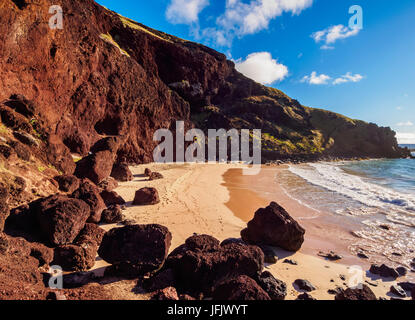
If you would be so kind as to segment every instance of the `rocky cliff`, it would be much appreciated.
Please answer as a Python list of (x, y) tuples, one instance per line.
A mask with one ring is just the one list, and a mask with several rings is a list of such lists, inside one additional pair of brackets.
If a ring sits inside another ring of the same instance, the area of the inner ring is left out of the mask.
[(106, 9), (91, 1), (60, 0), (64, 16), (63, 30), (49, 28), (49, 6), (56, 4), (50, 0), (0, 0), (0, 93), (2, 130), (12, 139), (4, 142), (17, 141), (16, 135), (23, 133), (30, 136), (40, 161), (64, 173), (74, 173), (75, 167), (72, 155), (86, 156), (103, 137), (117, 137), (119, 147), (117, 153), (118, 160), (139, 163), (151, 161), (154, 147), (153, 132), (160, 128), (174, 128), (175, 120), (185, 120), (187, 127), (212, 128), (261, 128), (263, 133), (263, 153), (265, 160), (296, 156), (316, 158), (326, 155), (350, 157), (395, 157), (408, 156), (407, 152), (399, 148), (392, 130), (350, 119), (334, 113), (305, 107), (278, 90), (260, 85), (237, 72), (233, 64), (224, 55), (202, 45), (190, 42), (149, 28)]

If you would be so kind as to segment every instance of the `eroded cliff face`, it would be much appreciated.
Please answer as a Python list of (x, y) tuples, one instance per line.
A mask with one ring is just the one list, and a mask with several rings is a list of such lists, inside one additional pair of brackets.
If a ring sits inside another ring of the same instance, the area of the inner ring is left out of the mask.
[[(130, 56), (119, 49), (110, 34), (117, 38), (114, 30), (123, 29), (120, 17), (108, 11), (91, 1), (61, 1), (64, 14), (64, 30), (51, 30), (47, 24), (51, 16), (48, 12), (54, 1), (25, 1), (26, 6), (17, 6), (16, 1), (2, 0), (0, 6), (0, 88), (0, 101), (14, 100), (12, 95), (21, 94), (31, 103), (32, 110), (23, 116), (36, 120), (45, 131), (46, 136), (56, 135), (71, 152), (86, 155), (93, 144), (102, 137), (116, 135), (123, 138), (120, 154), (132, 162), (150, 162), (154, 146), (153, 131), (159, 128), (169, 128), (175, 119), (188, 120), (190, 113), (189, 105), (165, 84), (158, 75), (150, 37), (143, 35), (138, 36), (136, 45), (140, 47), (137, 54)], [(127, 31), (125, 35), (119, 34), (125, 41), (136, 41)]]
[(134, 163), (150, 162), (154, 148), (153, 133), (160, 128), (174, 128), (175, 120), (184, 120), (189, 128), (194, 125), (200, 128), (257, 128), (263, 130), (263, 155), (267, 160), (298, 155), (318, 157), (322, 155), (347, 156), (397, 157), (409, 155), (398, 147), (394, 132), (387, 128), (381, 128), (332, 113), (304, 107), (278, 90), (265, 87), (243, 76), (235, 70), (233, 62), (227, 60), (225, 56), (209, 48), (151, 29), (108, 10), (89, 0), (80, 1), (68, 0), (60, 1), (64, 16), (63, 30), (49, 28), (49, 7), (55, 3), (49, 0), (0, 0), (0, 100), (3, 105), (25, 119), (39, 135), (39, 142), (44, 148), (47, 161), (61, 171), (71, 173), (74, 169), (71, 154), (87, 155), (93, 145), (103, 137), (118, 136), (122, 142), (117, 154), (119, 159)]

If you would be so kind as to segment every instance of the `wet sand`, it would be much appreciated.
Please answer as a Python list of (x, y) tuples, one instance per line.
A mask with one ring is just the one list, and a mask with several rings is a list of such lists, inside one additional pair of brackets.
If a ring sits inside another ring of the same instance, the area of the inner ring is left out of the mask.
[(306, 229), (305, 241), (301, 250), (302, 252), (315, 255), (322, 251), (334, 251), (342, 254), (343, 258), (342, 262), (350, 264), (358, 264), (368, 268), (368, 263), (352, 255), (348, 251), (348, 246), (357, 240), (351, 234), (352, 231), (357, 230), (359, 226), (348, 221), (342, 217), (334, 217), (330, 214), (313, 209), (290, 197), (278, 182), (276, 178), (278, 171), (287, 169), (285, 165), (281, 167), (263, 167), (259, 175), (255, 176), (242, 175), (242, 169), (231, 169), (226, 172), (224, 176), (224, 184), (229, 190), (230, 198), (226, 205), (233, 213), (243, 221), (247, 222), (253, 218), (255, 211), (259, 208), (267, 206), (272, 201), (276, 202), (287, 210), (291, 216), (299, 222)]

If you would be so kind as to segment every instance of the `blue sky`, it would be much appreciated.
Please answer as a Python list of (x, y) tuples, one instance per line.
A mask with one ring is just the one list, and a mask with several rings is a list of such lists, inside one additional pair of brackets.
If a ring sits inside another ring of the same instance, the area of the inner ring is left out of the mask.
[[(397, 132), (400, 143), (415, 143), (415, 2), (411, 0), (251, 0), (156, 0), (148, 1), (116, 0), (97, 0), (104, 6), (151, 27), (190, 40), (202, 43), (222, 52), (237, 63), (238, 70), (257, 81), (280, 89), (306, 106), (322, 108), (341, 113), (350, 117), (391, 127)], [(352, 15), (348, 10), (353, 4), (362, 7), (362, 30), (348, 25)]]

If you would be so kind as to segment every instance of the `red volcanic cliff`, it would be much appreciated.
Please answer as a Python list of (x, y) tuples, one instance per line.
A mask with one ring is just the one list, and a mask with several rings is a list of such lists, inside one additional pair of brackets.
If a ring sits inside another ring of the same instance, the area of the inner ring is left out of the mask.
[(75, 170), (69, 153), (86, 156), (96, 142), (104, 137), (115, 136), (119, 139), (118, 159), (134, 163), (150, 162), (154, 148), (153, 133), (159, 128), (173, 128), (176, 120), (185, 120), (188, 126), (195, 125), (202, 128), (260, 128), (264, 132), (263, 153), (266, 160), (298, 155), (318, 157), (322, 155), (348, 156), (398, 157), (407, 154), (398, 148), (393, 131), (346, 118), (335, 114), (304, 107), (278, 90), (262, 86), (238, 73), (224, 55), (204, 46), (156, 31), (121, 16), (100, 6), (91, 0), (60, 0), (64, 18), (63, 30), (49, 28), (49, 6), (56, 4), (50, 0), (1, 0), (0, 7), (0, 100), (2, 107), (9, 108), (36, 126), (35, 130), (42, 133), (41, 143), (48, 161), (59, 170), (70, 173)]

